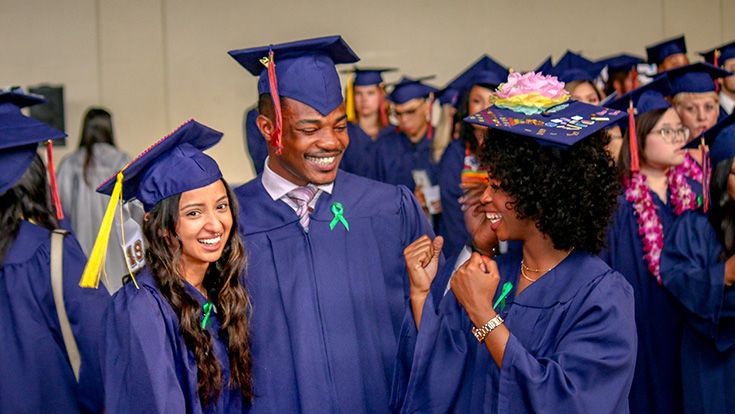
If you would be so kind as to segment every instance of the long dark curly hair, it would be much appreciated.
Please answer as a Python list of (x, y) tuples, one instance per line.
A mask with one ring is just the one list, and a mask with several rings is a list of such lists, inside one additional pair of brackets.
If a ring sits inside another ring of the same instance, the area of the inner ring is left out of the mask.
[(511, 200), (508, 208), (515, 210), (517, 218), (533, 220), (539, 231), (549, 236), (555, 249), (565, 250), (573, 248), (596, 254), (604, 245), (605, 233), (616, 206), (619, 187), (614, 163), (605, 148), (608, 138), (604, 132), (599, 132), (567, 148), (540, 145), (534, 140), (527, 137), (491, 128), (479, 151), (481, 161), (488, 169), (488, 173), (497, 182), (496, 187), (508, 194)]
[(51, 206), (50, 195), (48, 187), (45, 164), (39, 155), (35, 154), (32, 162), (21, 178), (15, 185), (0, 196), (0, 237), (0, 264), (4, 261), (5, 256), (18, 235), (22, 219), (30, 220), (50, 230), (60, 227)]
[(209, 266), (204, 277), (203, 286), (207, 291), (209, 299), (215, 306), (222, 323), (220, 333), (227, 343), (230, 368), (229, 384), (224, 384), (222, 368), (213, 351), (213, 338), (207, 330), (201, 328), (202, 309), (198, 302), (184, 290), (184, 279), (179, 275), (178, 266), (182, 251), (182, 243), (175, 237), (179, 211), (180, 194), (163, 200), (152, 209), (143, 225), (143, 229), (147, 244), (146, 251), (146, 262), (164, 297), (171, 305), (179, 320), (179, 326), (187, 347), (195, 356), (198, 374), (198, 392), (202, 406), (206, 407), (215, 402), (224, 387), (239, 388), (248, 403), (253, 397), (252, 363), (249, 340), (249, 317), (251, 308), (248, 295), (239, 278), (246, 264), (245, 250), (237, 229), (237, 203), (229, 186), (222, 180), (225, 186), (233, 220), (232, 228), (220, 259)]
[(709, 211), (708, 218), (723, 248), (721, 255), (723, 261), (731, 257), (735, 252), (735, 201), (730, 195), (728, 191), (728, 183), (734, 158), (729, 158), (719, 162), (715, 167), (713, 171), (710, 183), (710, 191), (712, 203)]

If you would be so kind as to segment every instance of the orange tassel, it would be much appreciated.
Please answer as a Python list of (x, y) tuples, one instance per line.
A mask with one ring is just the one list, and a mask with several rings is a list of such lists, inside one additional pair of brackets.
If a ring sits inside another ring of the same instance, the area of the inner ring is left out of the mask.
[[(719, 67), (718, 63), (719, 59), (720, 52), (719, 50), (715, 50), (714, 52), (713, 61), (713, 65), (717, 67)], [(719, 93), (720, 89), (720, 85), (718, 81), (716, 79), (714, 80), (716, 89), (715, 92), (718, 93)]]
[(431, 94), (428, 100), (429, 108), (428, 122), (427, 135), (427, 139), (431, 140), (433, 137), (433, 133), (432, 116), (434, 99), (433, 94)]
[(381, 88), (379, 102), (379, 110), (380, 116), (381, 128), (383, 128), (389, 125), (389, 121), (388, 118), (386, 105), (385, 100), (385, 93), (381, 86)]
[(47, 159), (48, 163), (47, 167), (49, 175), (49, 181), (51, 193), (52, 202), (54, 206), (56, 212), (56, 216), (58, 220), (63, 220), (64, 216), (57, 185), (54, 162), (53, 155), (53, 144), (51, 140), (47, 140)]
[(631, 172), (639, 172), (640, 170), (638, 149), (635, 118), (633, 103), (634, 102), (630, 101), (628, 110), (629, 122), (628, 129), (629, 127), (629, 142), (631, 161)]
[(268, 73), (270, 91), (274, 106), (275, 118), (275, 128), (270, 135), (270, 144), (276, 149), (276, 153), (280, 155), (283, 148), (281, 140), (282, 132), (282, 115), (280, 101), (280, 97), (278, 91), (278, 85), (276, 75), (274, 56), (274, 52), (270, 49), (268, 58), (261, 61), (267, 67)]
[[(634, 65), (631, 72), (632, 72), (632, 90), (637, 89), (639, 85), (638, 78), (637, 65)], [(628, 92), (630, 91), (625, 91)]]

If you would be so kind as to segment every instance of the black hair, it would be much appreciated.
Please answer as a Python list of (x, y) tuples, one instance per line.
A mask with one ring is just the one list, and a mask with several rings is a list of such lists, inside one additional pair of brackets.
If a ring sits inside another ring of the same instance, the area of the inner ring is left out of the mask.
[(40, 156), (36, 153), (32, 162), (21, 178), (15, 185), (0, 196), (0, 225), (3, 229), (0, 233), (0, 264), (4, 261), (5, 256), (18, 235), (22, 219), (32, 220), (37, 224), (51, 230), (59, 227), (52, 207), (47, 183), (46, 168)]
[[(648, 136), (661, 118), (669, 108), (662, 108), (643, 113), (635, 118), (636, 122), (637, 151), (640, 162), (646, 161), (645, 150)], [(622, 144), (618, 159), (619, 174), (622, 181), (630, 179), (631, 175), (630, 129), (627, 129), (624, 135)]]
[(466, 91), (460, 96), (460, 105), (457, 111), (456, 111), (453, 125), (460, 125), (459, 135), (470, 148), (471, 152), (475, 153), (478, 149), (479, 143), (475, 135), (475, 130), (474, 125), (463, 121), (468, 115), (473, 115), (469, 113), (469, 100), (472, 88), (475, 86), (479, 86), (493, 91), (498, 86), (482, 83), (474, 85)]
[(97, 143), (106, 143), (115, 147), (111, 114), (107, 111), (101, 108), (92, 107), (88, 109), (84, 116), (83, 121), (79, 145), (79, 149), (85, 149), (85, 158), (83, 166), (83, 175), (85, 183), (91, 186), (88, 179), (88, 170), (94, 159), (93, 146)]
[(712, 174), (710, 183), (711, 205), (708, 216), (710, 222), (723, 248), (721, 255), (723, 261), (735, 254), (735, 201), (730, 195), (728, 191), (728, 183), (734, 158), (729, 158), (718, 163), (715, 167)]
[(509, 207), (513, 209), (520, 220), (529, 219), (534, 222), (539, 231), (551, 238), (555, 249), (566, 250), (573, 248), (595, 254), (604, 246), (605, 233), (616, 206), (619, 187), (614, 163), (605, 148), (608, 139), (605, 133), (600, 131), (568, 148), (541, 145), (531, 138), (501, 130), (491, 128), (480, 150), (480, 159), (488, 169), (489, 176), (498, 183), (496, 187), (508, 194), (511, 200)]

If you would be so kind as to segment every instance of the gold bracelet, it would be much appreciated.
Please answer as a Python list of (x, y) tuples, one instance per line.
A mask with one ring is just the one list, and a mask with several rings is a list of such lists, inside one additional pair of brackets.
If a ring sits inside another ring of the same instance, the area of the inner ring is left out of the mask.
[(483, 343), (488, 334), (503, 323), (504, 321), (499, 314), (498, 314), (479, 328), (473, 327), (472, 330), (473, 335), (475, 336), (479, 343)]

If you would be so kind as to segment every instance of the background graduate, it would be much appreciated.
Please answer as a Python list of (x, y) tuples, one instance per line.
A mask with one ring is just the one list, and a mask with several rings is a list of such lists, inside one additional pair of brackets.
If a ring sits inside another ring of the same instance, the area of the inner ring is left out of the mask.
[(604, 67), (604, 64), (591, 61), (571, 51), (567, 51), (553, 68), (548, 69), (545, 74), (556, 76), (558, 80), (565, 83), (565, 88), (570, 94), (572, 99), (582, 102), (598, 106), (605, 96), (595, 85), (595, 80), (598, 76)]
[[(101, 351), (104, 379), (105, 413), (242, 413), (253, 396), (252, 372), (248, 328), (249, 307), (248, 296), (239, 279), (245, 264), (245, 253), (238, 233), (236, 200), (223, 179), (217, 163), (202, 151), (216, 144), (223, 134), (190, 120), (146, 150), (118, 173), (100, 186), (99, 191), (112, 196), (111, 203), (113, 210), (121, 197), (125, 201), (135, 198), (143, 204), (146, 214), (143, 229), (146, 241), (146, 266), (136, 277), (117, 292), (105, 314), (105, 340)], [(94, 252), (81, 283), (87, 286), (95, 284)], [(106, 229), (103, 225), (98, 243), (104, 239)]]
[(719, 101), (721, 109), (720, 117), (723, 117), (722, 111), (726, 115), (732, 113), (735, 108), (735, 41), (705, 52), (699, 54), (704, 57), (706, 62), (734, 74), (729, 76), (724, 77), (718, 80), (719, 88)]
[(618, 165), (621, 170), (624, 189), (607, 235), (607, 249), (600, 255), (611, 267), (624, 275), (635, 291), (635, 319), (638, 336), (638, 352), (635, 375), (630, 395), (630, 412), (635, 413), (681, 413), (681, 382), (679, 356), (682, 324), (680, 308), (660, 283), (660, 255), (665, 236), (677, 215), (698, 207), (697, 194), (701, 192), (696, 182), (690, 181), (674, 168), (684, 162), (685, 152), (681, 148), (689, 136), (689, 131), (682, 123), (676, 112), (664, 98), (669, 92), (670, 87), (666, 78), (662, 77), (608, 104), (613, 108), (626, 109), (632, 103), (637, 113), (626, 133)]
[[(735, 396), (729, 391), (735, 384), (735, 292), (732, 287), (735, 282), (735, 219), (735, 128), (735, 114), (730, 116), (703, 134), (710, 148), (711, 161), (714, 168), (710, 185), (711, 203), (706, 214), (701, 211), (687, 212), (678, 218), (667, 236), (661, 259), (661, 275), (664, 286), (684, 308), (685, 322), (680, 356), (682, 369), (684, 410), (685, 414), (698, 413), (724, 413), (735, 412)], [(699, 143), (697, 138), (692, 144)]]
[[(497, 262), (476, 253), (452, 275), (451, 291), (438, 303), (426, 297), (405, 400), (394, 394), (395, 407), (403, 412), (453, 412), (522, 413), (543, 412), (616, 413), (627, 412), (627, 399), (635, 362), (636, 335), (633, 320), (633, 291), (625, 279), (593, 254), (603, 245), (605, 228), (614, 209), (618, 185), (613, 163), (604, 148), (605, 138), (601, 129), (622, 116), (622, 112), (571, 101), (561, 82), (542, 75), (513, 73), (497, 91), (494, 105), (467, 119), (491, 128), (481, 150), (481, 160), (488, 169), (491, 184), (483, 196), (484, 214), (500, 240), (522, 240), (523, 247), (501, 256)], [(580, 116), (578, 125), (560, 119)], [(418, 286), (414, 271), (410, 280), (415, 293)], [(420, 314), (408, 326), (418, 325)], [(423, 282), (424, 295), (430, 291)]]
[(69, 233), (63, 240), (63, 304), (78, 351), (79, 361), (70, 361), (73, 350), (67, 351), (52, 290), (51, 273), (51, 231), (60, 228), (51, 200), (46, 167), (37, 152), (38, 143), (67, 137), (65, 133), (23, 115), (21, 108), (46, 102), (41, 96), (26, 94), (19, 90), (0, 92), (0, 218), (3, 230), (0, 235), (0, 346), (0, 413), (98, 413), (102, 411), (102, 391), (99, 365), (96, 352), (103, 328), (101, 314), (109, 303), (107, 289), (92, 291), (77, 286), (86, 258), (76, 238)]
[(342, 73), (352, 73), (353, 75), (348, 82), (345, 102), (348, 121), (358, 127), (374, 141), (382, 130), (389, 126), (388, 111), (382, 74), (386, 72), (391, 72), (397, 70), (394, 68), (355, 68)]
[[(340, 36), (334, 36), (234, 51), (229, 53), (253, 75), (259, 76), (260, 114), (258, 125), (269, 141), (269, 155), (263, 174), (235, 190), (241, 206), (241, 225), (250, 260), (246, 280), (253, 306), (251, 343), (253, 351), (255, 395), (251, 411), (256, 413), (387, 412), (389, 391), (401, 323), (407, 304), (408, 280), (402, 255), (403, 248), (423, 234), (434, 236), (420, 208), (408, 188), (384, 184), (342, 171), (338, 168), (349, 139), (342, 90), (334, 64), (357, 62), (358, 58)], [(265, 56), (269, 59), (267, 68), (260, 62)]]
[(665, 72), (669, 70), (691, 64), (687, 55), (687, 49), (684, 35), (678, 37), (669, 39), (650, 45), (646, 47), (647, 57), (647, 63), (651, 64), (655, 64), (659, 73)]
[(442, 210), (437, 231), (444, 239), (444, 252), (447, 257), (456, 255), (469, 240), (470, 234), (464, 220), (462, 200), (467, 208), (476, 206), (482, 193), (487, 186), (486, 173), (481, 170), (477, 156), (477, 152), (487, 132), (487, 128), (462, 121), (468, 115), (476, 113), (490, 105), (493, 90), (507, 78), (508, 71), (488, 56), (484, 56), (445, 87), (440, 96), (440, 101), (448, 99), (447, 95), (456, 95), (459, 120), (459, 138), (451, 141), (442, 155), (438, 168), (438, 182), (440, 189)]

